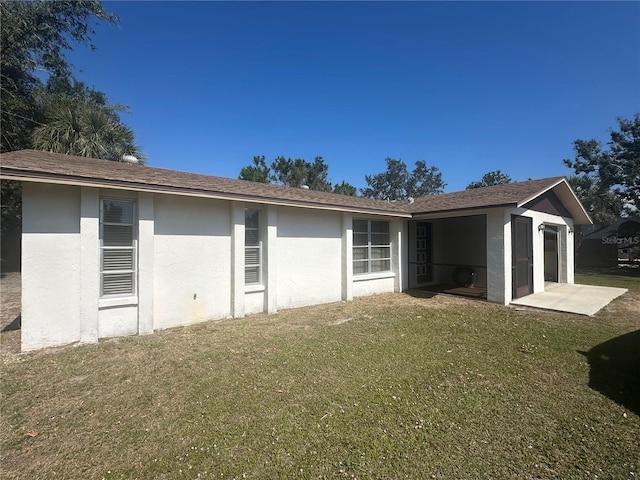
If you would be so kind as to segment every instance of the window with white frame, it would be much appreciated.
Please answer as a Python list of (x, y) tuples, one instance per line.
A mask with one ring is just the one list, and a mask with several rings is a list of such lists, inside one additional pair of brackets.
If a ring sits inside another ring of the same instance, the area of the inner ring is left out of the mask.
[(390, 229), (388, 221), (357, 219), (353, 219), (353, 275), (391, 271), (391, 260)]
[(100, 256), (101, 296), (122, 295), (132, 295), (136, 293), (136, 239), (135, 216), (135, 202), (131, 200), (113, 199), (101, 199), (100, 218)]
[(245, 209), (245, 285), (256, 285), (262, 283), (262, 243), (260, 237), (260, 211), (253, 209)]

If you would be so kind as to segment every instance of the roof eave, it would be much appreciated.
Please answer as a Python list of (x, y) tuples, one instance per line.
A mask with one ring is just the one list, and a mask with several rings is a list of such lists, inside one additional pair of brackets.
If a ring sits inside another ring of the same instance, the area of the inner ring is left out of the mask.
[(413, 217), (419, 216), (432, 215), (436, 215), (452, 213), (459, 213), (468, 211), (473, 212), (480, 210), (485, 210), (495, 208), (502, 208), (515, 207), (517, 203), (513, 202), (508, 203), (504, 203), (484, 205), (470, 207), (466, 207), (445, 209), (432, 210), (428, 211), (412, 211)]
[(281, 206), (311, 208), (320, 210), (339, 211), (349, 213), (391, 216), (401, 218), (411, 218), (411, 214), (403, 211), (349, 206), (311, 201), (299, 201), (256, 195), (207, 190), (195, 188), (159, 185), (126, 181), (98, 179), (69, 175), (63, 176), (13, 168), (0, 167), (0, 178), (10, 180), (77, 186), (83, 186), (99, 188), (106, 188), (153, 193), (159, 193), (225, 200), (231, 200)]

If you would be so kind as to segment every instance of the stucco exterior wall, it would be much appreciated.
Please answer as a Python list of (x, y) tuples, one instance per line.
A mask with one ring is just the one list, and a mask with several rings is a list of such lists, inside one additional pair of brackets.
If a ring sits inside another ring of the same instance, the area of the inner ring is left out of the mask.
[(80, 209), (81, 261), (80, 272), (81, 276), (80, 287), (80, 299), (81, 303), (80, 320), (80, 342), (97, 342), (99, 338), (99, 301), (97, 293), (100, 288), (100, 257), (98, 249), (100, 245), (99, 232), (100, 207), (99, 192), (96, 188), (81, 187)]
[(394, 291), (395, 280), (396, 276), (392, 273), (387, 273), (383, 274), (367, 276), (354, 276), (353, 289), (353, 296), (355, 297), (371, 295), (390, 292)]
[(26, 351), (44, 347), (72, 343), (80, 340), (81, 280), (80, 187), (23, 183), (22, 291), (22, 349)]
[(545, 265), (544, 258), (544, 234), (541, 226), (548, 225), (557, 227), (559, 240), (559, 283), (574, 283), (573, 226), (571, 219), (532, 210), (520, 209), (495, 209), (487, 211), (487, 301), (505, 304), (509, 304), (513, 298), (512, 285), (512, 252), (511, 215), (518, 215), (532, 218), (533, 281), (533, 293), (543, 292), (545, 287), (544, 272)]
[(141, 192), (138, 196), (138, 334), (151, 334), (154, 329), (154, 320), (155, 260), (155, 215), (154, 210), (155, 194)]
[(265, 311), (265, 290), (263, 286), (259, 289), (245, 289), (244, 302), (245, 302), (244, 309), (246, 315), (261, 313)]
[[(95, 342), (104, 337), (151, 333), (155, 330), (261, 312), (273, 313), (280, 309), (348, 300), (358, 296), (397, 291), (405, 289), (406, 220), (389, 218), (392, 271), (353, 278), (352, 214), (290, 207), (279, 207), (165, 194), (123, 191), (90, 187), (68, 187), (24, 182), (23, 315), (23, 350), (79, 342)], [(132, 199), (136, 204), (135, 222), (137, 286), (135, 295), (100, 297), (100, 198)], [(259, 208), (261, 212), (261, 237), (263, 244), (262, 285), (244, 285), (244, 208)]]
[(136, 335), (138, 332), (138, 308), (137, 303), (127, 304), (110, 307), (100, 307), (99, 312), (99, 338), (104, 338), (131, 335)]
[(154, 288), (153, 307), (154, 327), (158, 329), (191, 324), (213, 319), (221, 319), (231, 315), (231, 225), (230, 210), (228, 202), (205, 199), (164, 195), (156, 195), (154, 205)]
[(278, 250), (277, 267), (277, 301), (278, 309), (295, 307), (340, 301), (342, 297), (341, 279), (342, 275), (342, 217), (340, 213), (315, 211), (311, 214), (308, 210), (280, 207), (278, 213), (277, 246)]

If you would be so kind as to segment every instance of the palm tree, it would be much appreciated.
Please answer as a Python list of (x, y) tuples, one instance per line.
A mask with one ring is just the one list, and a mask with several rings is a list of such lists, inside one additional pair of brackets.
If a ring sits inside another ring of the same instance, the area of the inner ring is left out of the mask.
[(33, 147), (39, 150), (116, 161), (122, 161), (124, 155), (133, 155), (143, 162), (144, 156), (139, 146), (135, 144), (134, 134), (132, 130), (121, 122), (115, 108), (98, 104), (93, 102), (87, 102), (67, 97), (57, 97), (47, 107), (49, 121), (36, 129), (33, 136)]

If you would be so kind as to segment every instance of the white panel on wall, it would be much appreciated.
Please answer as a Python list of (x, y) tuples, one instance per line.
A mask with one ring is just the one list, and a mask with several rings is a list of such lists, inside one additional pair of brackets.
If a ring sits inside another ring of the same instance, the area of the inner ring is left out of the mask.
[(22, 288), (22, 347), (24, 351), (50, 346), (72, 343), (80, 340), (81, 279), (80, 234), (80, 187), (37, 184), (23, 182)]
[(131, 335), (136, 335), (138, 332), (138, 305), (129, 305), (127, 306), (120, 306), (105, 308), (100, 308), (99, 313), (99, 337), (104, 338)]
[(365, 280), (353, 281), (353, 296), (356, 297), (392, 292), (394, 291), (395, 276), (388, 276), (390, 277)]
[(313, 211), (283, 207), (278, 209), (278, 287), (277, 294), (278, 308), (287, 308), (340, 301), (342, 297), (342, 216), (340, 212), (329, 212)]
[(225, 318), (230, 315), (231, 283), (231, 240), (230, 211), (228, 202), (206, 199), (161, 195), (156, 195), (154, 203), (155, 217), (154, 253), (155, 257), (154, 272), (155, 281), (154, 310), (154, 328), (163, 328), (191, 324), (208, 320)]

